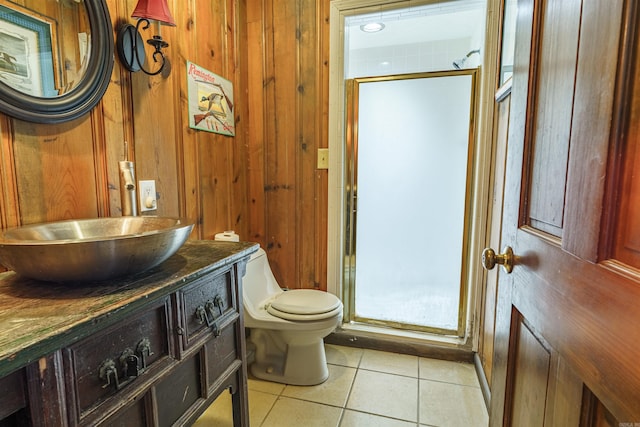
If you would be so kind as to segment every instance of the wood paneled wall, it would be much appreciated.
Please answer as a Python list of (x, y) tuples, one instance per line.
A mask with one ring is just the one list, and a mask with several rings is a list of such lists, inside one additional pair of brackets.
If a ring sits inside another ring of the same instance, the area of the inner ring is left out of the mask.
[(249, 172), (249, 185), (250, 239), (262, 243), (268, 254), (272, 269), (281, 286), (292, 288), (313, 288), (326, 289), (327, 227), (327, 170), (316, 170), (317, 148), (328, 147), (327, 132), (328, 108), (329, 0), (316, 1), (300, 0), (247, 0), (248, 20), (249, 106), (252, 121), (249, 130), (250, 151), (248, 160)]
[[(274, 273), (282, 286), (326, 289), (326, 264), (327, 170), (316, 170), (316, 149), (327, 146), (328, 64), (328, 0), (317, 2), (294, 0), (168, 0), (178, 27), (162, 27), (162, 35), (170, 44), (166, 52), (173, 69), (168, 77), (129, 73), (116, 61), (110, 84), (103, 99), (90, 114), (66, 124), (46, 125), (27, 123), (0, 114), (0, 224), (3, 228), (24, 224), (64, 219), (120, 215), (118, 161), (124, 159), (124, 142), (128, 140), (129, 158), (136, 162), (136, 179), (156, 179), (158, 215), (190, 217), (198, 222), (192, 238), (208, 239), (218, 232), (233, 228), (243, 239), (261, 243), (268, 252)], [(235, 138), (189, 129), (187, 115), (186, 61), (191, 61), (234, 82)], [(137, 0), (107, 0), (115, 33), (120, 23), (129, 21)]]

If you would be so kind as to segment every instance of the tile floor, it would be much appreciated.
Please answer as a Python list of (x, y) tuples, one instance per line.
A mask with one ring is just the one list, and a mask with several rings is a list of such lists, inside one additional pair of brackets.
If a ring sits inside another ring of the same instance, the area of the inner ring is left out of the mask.
[[(250, 422), (252, 427), (414, 427), (421, 426), (456, 427), (487, 427), (488, 417), (473, 365), (378, 351), (331, 345), (326, 345), (330, 376), (326, 382), (318, 386), (300, 387), (262, 381), (249, 377)], [(230, 393), (223, 393), (193, 426), (199, 427), (232, 427)]]

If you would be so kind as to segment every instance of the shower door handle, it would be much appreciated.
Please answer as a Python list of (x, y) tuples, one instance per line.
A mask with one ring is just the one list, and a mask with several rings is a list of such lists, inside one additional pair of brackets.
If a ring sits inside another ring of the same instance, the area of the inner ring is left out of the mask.
[(515, 257), (512, 249), (509, 245), (504, 249), (502, 254), (496, 254), (494, 250), (490, 248), (486, 248), (482, 253), (482, 263), (483, 267), (487, 270), (492, 270), (496, 264), (502, 265), (507, 274), (511, 273), (513, 269)]

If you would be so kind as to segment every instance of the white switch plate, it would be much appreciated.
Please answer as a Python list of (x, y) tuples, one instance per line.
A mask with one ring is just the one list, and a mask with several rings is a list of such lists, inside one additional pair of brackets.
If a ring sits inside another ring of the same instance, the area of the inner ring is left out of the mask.
[(140, 202), (139, 206), (141, 212), (145, 212), (155, 210), (157, 209), (157, 198), (155, 184), (155, 180), (142, 180), (138, 182), (138, 186)]
[(327, 148), (319, 148), (317, 152), (317, 169), (328, 169), (329, 167), (329, 149)]

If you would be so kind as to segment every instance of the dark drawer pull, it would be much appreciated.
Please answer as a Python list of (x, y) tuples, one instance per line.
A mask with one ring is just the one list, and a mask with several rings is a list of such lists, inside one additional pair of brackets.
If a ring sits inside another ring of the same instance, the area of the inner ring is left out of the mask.
[(101, 387), (106, 388), (112, 386), (117, 391), (124, 387), (140, 375), (145, 372), (147, 365), (147, 358), (152, 355), (150, 342), (146, 337), (137, 344), (135, 352), (128, 347), (123, 351), (118, 359), (120, 370), (118, 370), (118, 366), (114, 360), (110, 358), (103, 361), (99, 369), (99, 378), (107, 382)]
[(204, 306), (200, 305), (196, 309), (195, 315), (198, 320), (198, 322), (202, 324), (206, 323), (208, 327), (212, 328), (213, 333), (216, 338), (220, 335), (220, 329), (216, 321), (216, 307), (219, 313), (218, 317), (222, 316), (224, 303), (222, 299), (219, 295), (216, 295), (213, 300), (208, 300)]

